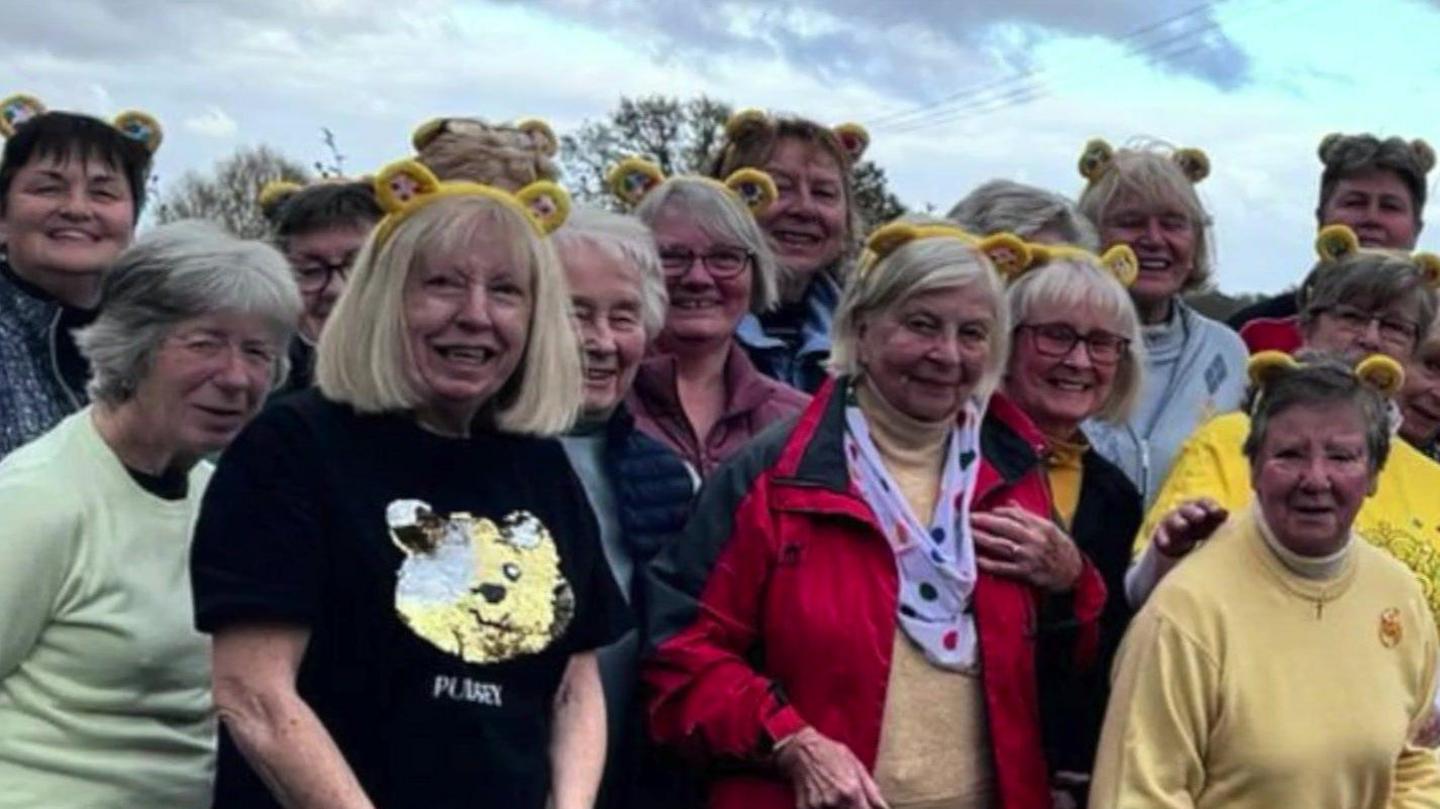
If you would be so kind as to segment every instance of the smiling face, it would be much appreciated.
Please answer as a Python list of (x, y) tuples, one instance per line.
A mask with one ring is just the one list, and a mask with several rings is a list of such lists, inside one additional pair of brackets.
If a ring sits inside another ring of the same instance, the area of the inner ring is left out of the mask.
[(1419, 225), (1409, 189), (1397, 173), (1383, 168), (1370, 168), (1345, 176), (1338, 180), (1329, 198), (1319, 212), (1319, 225), (1344, 224), (1354, 231), (1363, 247), (1413, 250), (1418, 236)]
[(302, 334), (313, 342), (317, 339), (325, 321), (343, 291), (348, 271), (373, 226), (373, 221), (327, 227), (290, 236), (285, 241), (285, 254), (294, 271), (302, 296), (304, 307), (299, 327)]
[(1264, 517), (1278, 541), (1291, 551), (1308, 556), (1326, 556), (1342, 548), (1355, 516), (1367, 496), (1374, 490), (1375, 474), (1370, 467), (1363, 416), (1358, 406), (1341, 401), (1311, 405), (1295, 405), (1270, 418), (1266, 434), (1252, 465), (1251, 482)]
[(844, 249), (847, 228), (848, 208), (841, 166), (834, 157), (820, 147), (795, 138), (780, 138), (763, 168), (774, 179), (779, 196), (758, 221), (766, 232), (781, 264), (792, 271), (805, 276), (830, 265), (839, 259)]
[(928, 423), (955, 418), (982, 379), (992, 350), (996, 303), (982, 290), (969, 287), (951, 287), (915, 293), (884, 310), (857, 318), (857, 356), (866, 381), (892, 406), (909, 417)]
[(1440, 432), (1440, 339), (1432, 339), (1426, 341), (1406, 364), (1404, 386), (1397, 400), (1403, 414), (1402, 437), (1413, 445), (1423, 447), (1432, 443)]
[(415, 409), (421, 420), (445, 426), (447, 430), (463, 432), (478, 410), (508, 382), (523, 358), (529, 331), (533, 301), (532, 267), (502, 240), (491, 238), (487, 228), (477, 228), (468, 240), (463, 240), (452, 249), (424, 254), (406, 279), (403, 295), (404, 320), (411, 379), (423, 402)]
[(1106, 211), (1100, 224), (1102, 243), (1106, 249), (1117, 244), (1128, 244), (1135, 252), (1139, 262), (1139, 274), (1129, 290), (1138, 304), (1143, 309), (1161, 304), (1178, 295), (1195, 268), (1196, 247), (1200, 234), (1198, 225), (1178, 200), (1165, 204), (1143, 201), (1130, 194), (1118, 194)]
[(571, 293), (572, 306), (584, 354), (585, 375), (584, 390), (584, 416), (589, 419), (603, 419), (611, 413), (629, 391), (644, 353), (647, 340), (642, 318), (641, 272), (629, 262), (598, 245), (584, 241), (566, 243), (561, 255)]
[[(707, 350), (728, 343), (749, 307), (754, 279), (754, 261), (744, 258), (742, 267), (733, 274), (711, 272), (702, 256), (727, 256), (745, 252), (745, 248), (739, 243), (714, 238), (689, 214), (679, 209), (666, 208), (650, 223), (665, 273), (669, 302), (665, 325), (658, 340), (666, 351), (681, 353)], [(695, 257), (687, 265), (682, 259), (687, 256)], [(718, 259), (710, 259), (713, 266)]]
[(146, 374), (123, 406), (132, 407), (173, 439), (176, 457), (195, 459), (225, 448), (261, 406), (272, 385), (276, 360), (282, 350), (271, 326), (261, 318), (250, 314), (227, 313), (206, 315), (179, 322), (161, 343)]
[(1371, 354), (1379, 353), (1387, 355), (1403, 363), (1408, 362), (1416, 347), (1420, 303), (1412, 299), (1396, 299), (1381, 307), (1364, 305), (1363, 300), (1350, 304), (1339, 304), (1317, 313), (1309, 321), (1303, 333), (1306, 346), (1338, 356), (1353, 364)]
[(104, 161), (73, 156), (63, 159), (38, 155), (17, 172), (8, 192), (4, 215), (0, 222), (11, 261), (17, 272), (31, 280), (47, 276), (95, 276), (107, 269), (133, 238), (135, 211), (130, 185), (123, 172)]
[[(1069, 439), (1079, 428), (1080, 423), (1100, 412), (1111, 395), (1119, 363), (1124, 361), (1125, 352), (1121, 349), (1118, 356), (1110, 355), (1121, 338), (1117, 324), (1088, 305), (1068, 312), (1043, 303), (1035, 306), (1026, 321), (1018, 326), (1004, 383), (1007, 396), (1044, 432), (1054, 438)], [(1089, 338), (1098, 348), (1087, 348), (1087, 339), (1078, 339), (1060, 356), (1064, 343), (1077, 337)], [(1100, 362), (1094, 355), (1100, 353)]]

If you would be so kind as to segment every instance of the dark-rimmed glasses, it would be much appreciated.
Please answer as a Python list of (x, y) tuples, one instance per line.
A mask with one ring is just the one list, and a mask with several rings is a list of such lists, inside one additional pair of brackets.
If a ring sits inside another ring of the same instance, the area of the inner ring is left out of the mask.
[(1035, 350), (1043, 356), (1060, 360), (1070, 355), (1077, 343), (1084, 342), (1090, 360), (1097, 365), (1114, 365), (1128, 352), (1130, 340), (1106, 331), (1096, 330), (1083, 335), (1067, 324), (1049, 323), (1045, 324), (1022, 324), (1015, 330), (1030, 332)]
[(743, 248), (719, 246), (702, 253), (684, 247), (666, 248), (659, 250), (661, 267), (667, 277), (679, 277), (685, 275), (698, 259), (712, 277), (722, 279), (736, 276), (745, 269), (754, 259), (754, 253)]

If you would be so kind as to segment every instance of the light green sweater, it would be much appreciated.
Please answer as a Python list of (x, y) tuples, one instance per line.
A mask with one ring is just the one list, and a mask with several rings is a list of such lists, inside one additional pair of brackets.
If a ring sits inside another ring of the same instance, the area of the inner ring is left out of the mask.
[(188, 564), (191, 527), (211, 468), (204, 462), (191, 471), (187, 498), (171, 502), (151, 495), (135, 482), (98, 434), (88, 407), (0, 462), (0, 809), (39, 807), (208, 807), (213, 772), (214, 738), (208, 639), (194, 630)]

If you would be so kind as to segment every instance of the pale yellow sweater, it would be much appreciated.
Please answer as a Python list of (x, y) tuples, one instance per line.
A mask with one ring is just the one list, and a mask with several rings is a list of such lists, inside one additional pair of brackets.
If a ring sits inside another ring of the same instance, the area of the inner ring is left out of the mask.
[(1364, 809), (1440, 807), (1440, 773), (1434, 753), (1406, 743), (1426, 716), (1434, 686), (1437, 637), (1424, 597), (1411, 572), (1368, 543), (1351, 540), (1351, 551), (1331, 579), (1305, 579), (1288, 570), (1265, 544), (1252, 509), (1242, 509), (1223, 530), (1163, 581), (1132, 624), (1120, 651), (1089, 802), (1095, 809)]
[[(990, 806), (993, 776), (982, 680), (978, 674), (962, 674), (933, 666), (897, 625), (874, 777), (891, 809), (980, 809)], [(863, 385), (856, 391), (874, 442), (885, 465), (921, 522), (928, 523), (934, 511), (951, 422), (927, 423), (909, 419)]]

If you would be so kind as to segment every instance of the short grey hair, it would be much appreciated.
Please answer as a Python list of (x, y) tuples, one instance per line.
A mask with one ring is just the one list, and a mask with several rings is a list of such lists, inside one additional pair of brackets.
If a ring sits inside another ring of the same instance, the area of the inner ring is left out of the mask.
[(941, 289), (965, 288), (975, 290), (986, 298), (995, 320), (990, 342), (991, 352), (976, 391), (976, 396), (985, 397), (995, 390), (1008, 358), (1010, 329), (1008, 309), (1004, 304), (1005, 291), (1000, 275), (977, 248), (955, 237), (926, 237), (905, 243), (873, 265), (853, 274), (839, 302), (831, 332), (832, 346), (828, 367), (837, 375), (859, 376), (863, 371), (858, 358), (859, 327), (866, 318), (902, 304), (916, 294)]
[(302, 310), (301, 297), (286, 259), (264, 242), (237, 238), (212, 223), (199, 220), (183, 220), (153, 228), (134, 242), (117, 260), (102, 282), (98, 318), (75, 334), (80, 353), (91, 363), (92, 375), (87, 389), (93, 400), (114, 406), (130, 399), (151, 368), (160, 345), (180, 322), (216, 313), (233, 312), (259, 316), (269, 325), (278, 343), (271, 384), (282, 381), (289, 370), (286, 349)]
[(1206, 288), (1212, 276), (1212, 219), (1205, 209), (1193, 183), (1174, 159), (1174, 149), (1156, 141), (1140, 141), (1115, 151), (1110, 167), (1098, 178), (1087, 185), (1077, 201), (1078, 209), (1099, 229), (1103, 230), (1112, 205), (1120, 198), (1132, 197), (1150, 206), (1172, 206), (1185, 213), (1190, 220), (1194, 235), (1194, 267), (1181, 288), (1182, 293)]
[(1034, 312), (1042, 308), (1058, 312), (1092, 311), (1104, 318), (1110, 331), (1126, 339), (1129, 347), (1118, 363), (1111, 390), (1095, 416), (1105, 421), (1119, 423), (1127, 419), (1137, 400), (1142, 386), (1146, 356), (1140, 320), (1128, 292), (1114, 276), (1094, 262), (1082, 258), (1062, 257), (1024, 274), (1011, 285), (1007, 292), (1012, 328), (1028, 322)]
[(1384, 396), (1357, 376), (1351, 367), (1336, 357), (1319, 352), (1301, 352), (1297, 357), (1300, 363), (1296, 367), (1275, 369), (1263, 384), (1253, 387), (1249, 394), (1250, 429), (1243, 445), (1243, 451), (1253, 470), (1274, 418), (1296, 406), (1320, 406), (1334, 404), (1351, 404), (1359, 410), (1366, 433), (1367, 462), (1372, 473), (1379, 473), (1388, 458), (1391, 440), (1388, 404)]
[(763, 232), (750, 211), (734, 192), (713, 179), (697, 176), (678, 176), (666, 180), (658, 187), (647, 193), (634, 214), (653, 230), (656, 220), (664, 213), (673, 211), (688, 215), (711, 239), (733, 243), (749, 251), (754, 256), (750, 311), (759, 314), (771, 310), (779, 302), (778, 283), (779, 265)]
[(1362, 249), (1336, 260), (1321, 260), (1308, 274), (1297, 292), (1299, 319), (1302, 330), (1308, 329), (1320, 314), (1340, 303), (1368, 310), (1382, 309), (1398, 301), (1414, 301), (1417, 322), (1416, 349), (1437, 319), (1437, 302), (1435, 292), (1429, 288), (1414, 257), (1407, 252), (1373, 249)]
[(576, 206), (569, 214), (563, 226), (551, 236), (563, 262), (571, 250), (597, 250), (632, 267), (637, 271), (640, 287), (642, 321), (647, 338), (653, 339), (663, 327), (668, 307), (668, 294), (653, 234), (645, 223), (633, 216), (614, 213), (597, 208)]
[(1007, 232), (1028, 240), (1037, 233), (1052, 228), (1060, 233), (1065, 242), (1093, 252), (1099, 249), (1099, 238), (1095, 227), (1079, 210), (1075, 203), (1059, 194), (1036, 187), (1002, 179), (996, 179), (983, 184), (959, 201), (946, 217), (978, 236)]

